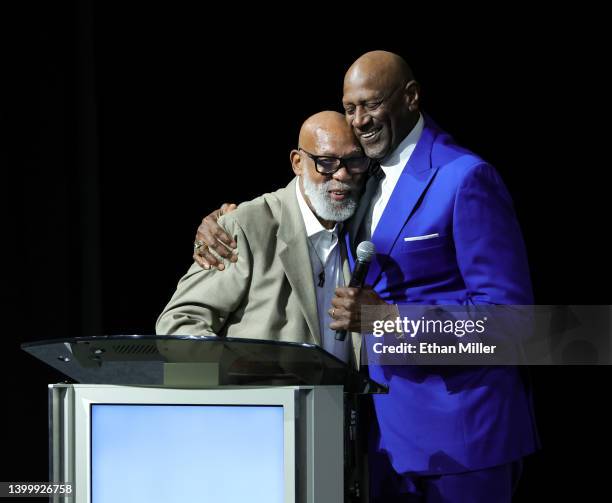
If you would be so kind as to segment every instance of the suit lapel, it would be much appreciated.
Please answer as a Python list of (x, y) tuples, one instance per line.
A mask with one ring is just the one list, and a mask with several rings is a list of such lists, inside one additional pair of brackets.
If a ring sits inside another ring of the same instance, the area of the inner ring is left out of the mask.
[(296, 178), (288, 186), (282, 197), (280, 197), (282, 212), (277, 236), (279, 240), (279, 256), (289, 282), (300, 303), (304, 317), (317, 345), (322, 345), (318, 316), (316, 296), (305, 228), (296, 197)]
[(437, 171), (437, 167), (432, 167), (431, 154), (433, 143), (437, 134), (436, 130), (426, 125), (417, 144), (394, 189), (371, 239), (376, 247), (376, 256), (371, 265), (366, 281), (369, 284), (374, 286), (380, 279), (381, 273), (388, 258), (391, 249), (397, 240), (399, 235)]

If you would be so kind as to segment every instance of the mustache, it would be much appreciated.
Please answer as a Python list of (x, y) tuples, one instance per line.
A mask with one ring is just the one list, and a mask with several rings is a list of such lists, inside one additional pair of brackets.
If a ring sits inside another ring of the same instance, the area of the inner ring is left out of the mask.
[(322, 185), (326, 191), (353, 191), (356, 189), (356, 185), (352, 184), (344, 183), (333, 180), (326, 181)]

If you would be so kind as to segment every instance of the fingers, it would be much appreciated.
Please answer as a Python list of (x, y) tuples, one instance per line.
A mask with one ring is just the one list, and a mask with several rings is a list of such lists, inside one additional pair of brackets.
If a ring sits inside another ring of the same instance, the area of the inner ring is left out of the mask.
[(202, 261), (204, 269), (210, 269), (211, 267), (215, 267), (221, 271), (225, 269), (225, 266), (221, 257), (217, 255), (210, 249), (203, 245), (196, 253)]
[(206, 260), (209, 266), (214, 266), (218, 268), (222, 260), (217, 260), (220, 258), (229, 260), (231, 262), (237, 262), (237, 255), (238, 251), (234, 248), (238, 245), (225, 231), (223, 228), (218, 225), (215, 218), (211, 214), (204, 218), (197, 231), (196, 236), (196, 242), (200, 241), (204, 244), (195, 252)]
[(210, 269), (211, 265), (201, 256), (197, 253), (195, 251), (192, 257), (195, 262), (202, 268), (207, 270)]
[(332, 306), (328, 312), (330, 316), (333, 320), (329, 327), (335, 330), (342, 330), (359, 331), (361, 319), (361, 306), (356, 299), (356, 293), (359, 289), (343, 287), (336, 289), (336, 295), (331, 302)]
[(339, 287), (335, 289), (335, 294), (337, 297), (348, 298), (354, 298), (358, 296), (360, 290), (359, 288), (349, 287)]
[(329, 326), (332, 330), (344, 330), (352, 332), (357, 332), (361, 331), (361, 304), (359, 300), (360, 289), (351, 287), (340, 287), (335, 289), (335, 296), (331, 302), (332, 306), (328, 312), (332, 320)]
[(202, 240), (208, 247), (212, 249), (220, 256), (226, 258), (235, 262), (237, 258), (232, 256), (232, 252), (237, 246), (237, 244), (233, 238), (226, 233), (225, 229), (218, 225), (217, 221), (210, 216), (205, 217), (198, 229), (197, 238)]
[[(208, 270), (211, 266), (219, 268), (219, 266), (223, 264), (223, 258), (228, 258), (216, 251), (216, 247), (209, 248), (208, 246), (202, 238), (199, 232), (196, 237), (196, 243), (199, 242), (203, 244), (194, 250), (194, 260), (204, 268)], [(232, 256), (228, 259), (232, 262), (237, 262), (237, 254), (229, 254)], [(224, 266), (219, 269), (224, 269)], [(226, 249), (228, 248), (224, 247), (222, 248)]]
[(206, 244), (202, 248), (206, 248), (206, 251), (215, 253), (219, 257), (228, 260), (232, 262), (236, 262), (238, 258), (238, 250), (231, 248), (226, 244), (218, 240), (209, 241), (205, 240), (201, 240)]
[(351, 298), (334, 297), (331, 302), (333, 308), (340, 310), (351, 312), (355, 311), (356, 312), (360, 312), (360, 306), (355, 299)]
[[(348, 314), (344, 309), (344, 308), (336, 305), (328, 310), (328, 314), (331, 318), (331, 322), (328, 326), (333, 330), (341, 330), (346, 329), (347, 324), (349, 319), (347, 315)], [(332, 303), (333, 306), (333, 300)]]
[(332, 320), (329, 326), (334, 330), (339, 330), (360, 331), (361, 319), (361, 311), (360, 307), (350, 299), (340, 299), (336, 298), (332, 300), (332, 307), (327, 311)]
[(329, 325), (330, 329), (335, 330), (345, 330), (351, 332), (360, 332), (361, 330), (360, 322), (353, 321), (348, 318), (344, 318), (337, 320), (333, 320)]
[(225, 267), (222, 259), (209, 251), (204, 244), (199, 245), (201, 246), (195, 248), (193, 256), (194, 261), (199, 264), (202, 268), (207, 270), (213, 267), (215, 267), (222, 271)]
[(237, 209), (237, 205), (234, 203), (223, 203), (220, 209), (220, 215), (223, 215), (231, 212)]
[(362, 331), (362, 318), (361, 313), (363, 305), (388, 305), (372, 289), (369, 285), (362, 288), (344, 287), (335, 288), (335, 296), (331, 302), (332, 306), (328, 312), (333, 321), (329, 325), (332, 330), (346, 330), (354, 332), (358, 332)]
[(210, 247), (214, 247), (223, 245), (227, 248), (236, 248), (237, 245), (234, 239), (217, 223), (217, 219), (210, 215), (207, 215), (202, 221), (197, 230), (196, 239), (200, 239)]
[(237, 245), (230, 235), (225, 232), (225, 229), (218, 225), (217, 221), (219, 217), (232, 212), (237, 209), (237, 205), (234, 203), (223, 203), (220, 209), (213, 213), (214, 217), (214, 225), (211, 226), (211, 232), (213, 232), (216, 239), (231, 248), (236, 248)]
[(207, 269), (215, 267), (219, 270), (224, 270), (223, 258), (236, 263), (238, 259), (237, 243), (218, 223), (218, 219), (223, 215), (236, 210), (237, 205), (233, 203), (224, 203), (220, 209), (216, 210), (204, 217), (196, 232), (195, 243), (201, 245), (195, 247), (193, 258), (202, 268)]

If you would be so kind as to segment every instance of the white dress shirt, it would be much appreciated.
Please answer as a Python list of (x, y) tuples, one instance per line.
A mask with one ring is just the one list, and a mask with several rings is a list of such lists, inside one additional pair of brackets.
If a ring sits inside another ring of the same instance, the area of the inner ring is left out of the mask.
[[(304, 222), (309, 243), (309, 254), (316, 293), (320, 332), (322, 340), (322, 348), (344, 361), (348, 363), (349, 355), (349, 337), (342, 341), (335, 341), (335, 331), (330, 329), (329, 324), (333, 321), (327, 312), (335, 295), (335, 287), (344, 286), (339, 240), (340, 224), (336, 224), (333, 229), (326, 229), (319, 221), (307, 204), (300, 190), (298, 181), (296, 185), (297, 200)], [(323, 286), (319, 288), (320, 275), (323, 270), (325, 279)]]
[(410, 132), (402, 141), (391, 154), (384, 158), (380, 165), (386, 177), (380, 182), (376, 192), (372, 198), (370, 206), (364, 218), (362, 230), (363, 239), (370, 240), (379, 222), (393, 191), (421, 136), (424, 126), (424, 120), (421, 114), (416, 124)]

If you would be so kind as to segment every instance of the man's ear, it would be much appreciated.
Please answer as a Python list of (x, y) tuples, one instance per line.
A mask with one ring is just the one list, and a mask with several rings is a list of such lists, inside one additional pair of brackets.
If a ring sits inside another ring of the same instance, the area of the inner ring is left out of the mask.
[(408, 107), (411, 112), (415, 112), (419, 110), (420, 90), (420, 86), (417, 81), (411, 79), (406, 85), (404, 89), (404, 94)]
[(290, 159), (293, 171), (296, 176), (301, 176), (303, 171), (303, 169), (301, 165), (301, 156), (298, 150), (295, 149), (290, 152)]

